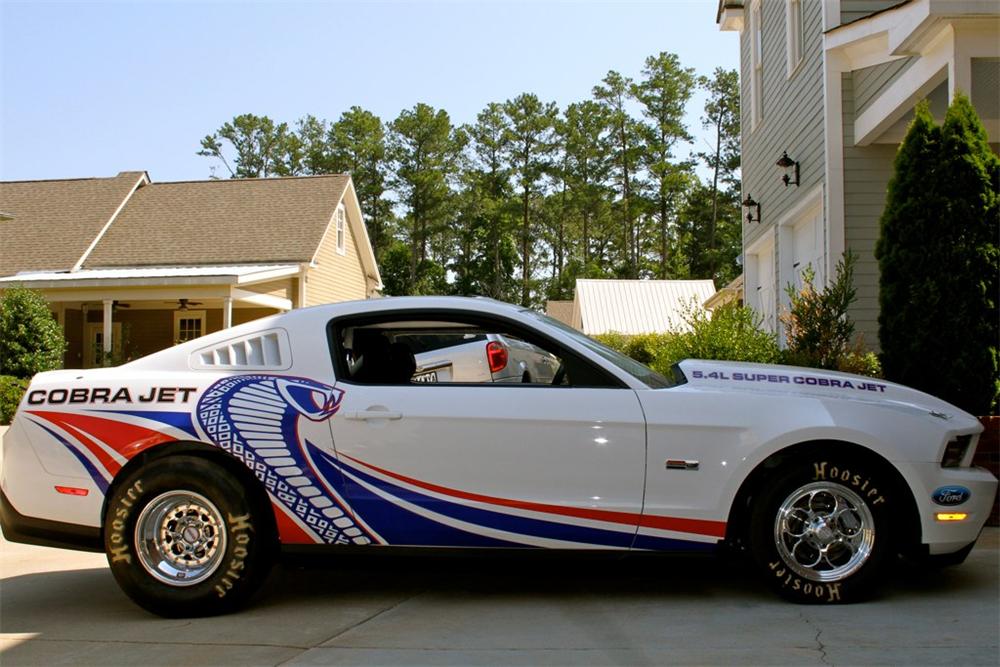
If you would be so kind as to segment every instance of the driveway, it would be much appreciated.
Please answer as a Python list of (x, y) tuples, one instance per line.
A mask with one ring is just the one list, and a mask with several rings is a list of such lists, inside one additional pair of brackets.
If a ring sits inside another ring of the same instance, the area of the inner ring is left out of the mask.
[(796, 606), (776, 599), (740, 566), (718, 560), (652, 557), (627, 560), (424, 559), (381, 557), (364, 561), (339, 557), (328, 567), (288, 564), (277, 568), (258, 602), (242, 613), (220, 618), (166, 621), (135, 607), (117, 588), (100, 554), (87, 554), (0, 542), (0, 661), (4, 666), (36, 664), (169, 665), (537, 665), (779, 664), (783, 665), (934, 664), (995, 665), (1000, 659), (997, 628), (1000, 621), (998, 550), (1000, 529), (989, 528), (965, 565), (923, 575), (901, 568), (892, 573), (880, 598), (864, 604), (835, 607)]

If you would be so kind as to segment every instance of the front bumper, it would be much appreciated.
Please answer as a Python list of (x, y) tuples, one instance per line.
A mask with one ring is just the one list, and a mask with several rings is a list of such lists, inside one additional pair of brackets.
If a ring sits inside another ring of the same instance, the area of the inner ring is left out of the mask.
[[(921, 528), (921, 540), (930, 555), (949, 554), (965, 548), (976, 540), (990, 515), (999, 482), (989, 471), (978, 467), (962, 468), (942, 468), (938, 463), (919, 463), (907, 465), (903, 472), (911, 488), (919, 511)], [(969, 489), (969, 496), (962, 504), (942, 506), (934, 502), (932, 498), (937, 488), (959, 486)], [(959, 521), (939, 521), (935, 516), (941, 512), (966, 514), (966, 519)]]

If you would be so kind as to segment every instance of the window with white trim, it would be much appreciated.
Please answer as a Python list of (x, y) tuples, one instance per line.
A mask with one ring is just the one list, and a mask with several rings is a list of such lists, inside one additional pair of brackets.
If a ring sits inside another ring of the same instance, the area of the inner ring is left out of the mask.
[(200, 337), (206, 333), (205, 328), (205, 310), (196, 311), (192, 310), (176, 310), (173, 315), (174, 343), (179, 344)]
[(335, 214), (336, 244), (337, 252), (342, 255), (346, 254), (346, 214), (343, 206), (339, 206)]
[(750, 9), (751, 67), (751, 129), (756, 129), (762, 119), (763, 75), (762, 13), (760, 0), (755, 0)]
[(787, 53), (787, 75), (790, 79), (797, 69), (802, 60), (802, 43), (804, 31), (803, 9), (803, 0), (786, 0), (786, 31)]

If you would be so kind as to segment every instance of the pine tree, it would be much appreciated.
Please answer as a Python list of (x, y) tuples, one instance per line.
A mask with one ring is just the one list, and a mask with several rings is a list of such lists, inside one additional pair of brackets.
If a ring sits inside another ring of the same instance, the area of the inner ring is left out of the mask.
[(926, 102), (918, 105), (914, 119), (895, 159), (895, 174), (889, 184), (886, 208), (881, 219), (881, 234), (876, 249), (880, 270), (880, 340), (885, 378), (925, 390), (978, 415), (992, 411), (998, 394), (997, 363), (998, 312), (998, 234), (1000, 161), (989, 149), (984, 129), (967, 98), (958, 94), (948, 110), (943, 128), (935, 125)]

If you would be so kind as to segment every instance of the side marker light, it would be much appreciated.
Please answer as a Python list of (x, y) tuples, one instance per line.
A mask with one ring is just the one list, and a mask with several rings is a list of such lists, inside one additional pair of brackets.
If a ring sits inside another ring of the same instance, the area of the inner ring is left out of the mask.
[(948, 512), (938, 512), (936, 515), (936, 520), (944, 522), (949, 522), (964, 521), (968, 517), (968, 513)]
[(59, 486), (57, 484), (54, 488), (58, 493), (75, 496), (86, 496), (89, 494), (89, 490), (84, 488), (69, 487), (65, 486)]

